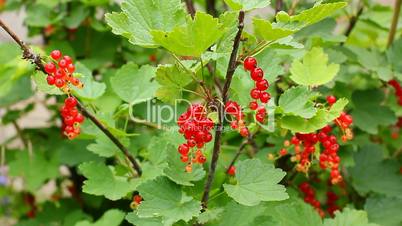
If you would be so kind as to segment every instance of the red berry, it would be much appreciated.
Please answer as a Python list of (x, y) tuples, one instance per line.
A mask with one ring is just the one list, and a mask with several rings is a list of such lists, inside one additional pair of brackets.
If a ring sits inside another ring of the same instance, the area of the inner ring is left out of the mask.
[(66, 55), (66, 56), (63, 57), (63, 60), (65, 60), (67, 64), (68, 65), (72, 64), (72, 60), (71, 57)]
[(135, 195), (133, 198), (133, 200), (135, 203), (140, 204), (142, 201), (142, 197), (139, 195)]
[(74, 108), (77, 104), (77, 100), (73, 97), (69, 97), (65, 99), (65, 106), (68, 108)]
[(188, 162), (189, 158), (187, 155), (181, 155), (180, 158), (183, 163), (184, 163)]
[(83, 115), (79, 113), (75, 116), (75, 121), (79, 123), (83, 123), (85, 119)]
[(55, 78), (53, 76), (49, 75), (48, 75), (46, 79), (47, 79), (48, 86), (49, 85), (54, 85), (55, 83)]
[(251, 76), (252, 80), (257, 81), (261, 81), (263, 79), (264, 75), (264, 73), (262, 69), (260, 68), (256, 68), (251, 71)]
[(249, 132), (247, 127), (242, 127), (244, 128), (240, 129), (240, 135), (243, 137), (248, 137), (249, 133)]
[(190, 147), (194, 147), (198, 144), (197, 143), (194, 139), (188, 139), (187, 141), (187, 145)]
[(61, 79), (65, 76), (65, 74), (64, 70), (60, 69), (57, 69), (54, 75), (56, 77), (54, 78)]
[(257, 65), (257, 62), (255, 58), (253, 57), (247, 57), (244, 61), (244, 69), (250, 71), (254, 69)]
[(261, 91), (263, 91), (267, 89), (268, 89), (269, 85), (268, 81), (265, 79), (262, 80), (257, 82), (256, 83), (256, 88)]
[(258, 114), (257, 112), (256, 116), (256, 120), (261, 123), (263, 123), (265, 118), (265, 115), (261, 114)]
[(45, 68), (45, 70), (47, 74), (51, 74), (55, 72), (56, 70), (56, 66), (52, 63), (50, 62), (46, 64), (44, 70)]
[(54, 60), (56, 60), (60, 59), (62, 54), (61, 53), (59, 50), (53, 50), (50, 55)]
[(252, 101), (251, 103), (250, 101), (249, 108), (252, 110), (256, 110), (258, 107), (258, 103), (256, 101)]
[(67, 69), (70, 73), (74, 73), (75, 69), (75, 66), (73, 64), (69, 64), (67, 65)]
[(199, 155), (197, 158), (198, 163), (203, 164), (206, 162), (206, 157), (203, 155)]
[(70, 82), (75, 86), (79, 86), (81, 82), (79, 82), (81, 81), (77, 78), (74, 77), (70, 79)]
[(259, 99), (261, 91), (255, 88), (250, 91), (250, 96), (254, 99)]
[(187, 155), (189, 152), (190, 151), (188, 146), (187, 144), (183, 144), (179, 146), (178, 151), (181, 155)]
[(65, 125), (69, 126), (73, 126), (74, 122), (74, 118), (72, 116), (68, 116), (64, 118), (64, 121)]
[(261, 102), (264, 103), (268, 103), (271, 98), (270, 94), (266, 92), (261, 92), (260, 99)]
[(62, 59), (63, 60), (60, 60), (58, 64), (60, 68), (66, 68), (68, 64), (66, 60)]
[(231, 124), (231, 128), (233, 129), (237, 129), (238, 127), (238, 121), (232, 121)]
[(234, 176), (236, 172), (236, 167), (234, 166), (233, 166), (229, 167), (229, 169), (227, 170), (227, 174), (232, 175), (230, 176)]
[(60, 88), (64, 86), (65, 85), (65, 81), (62, 79), (55, 79), (55, 83), (56, 87)]
[(282, 148), (279, 153), (282, 157), (283, 156), (287, 154), (287, 150), (283, 148), (283, 150)]
[(332, 95), (330, 95), (326, 97), (326, 99), (329, 105), (333, 105), (336, 101), (336, 97)]

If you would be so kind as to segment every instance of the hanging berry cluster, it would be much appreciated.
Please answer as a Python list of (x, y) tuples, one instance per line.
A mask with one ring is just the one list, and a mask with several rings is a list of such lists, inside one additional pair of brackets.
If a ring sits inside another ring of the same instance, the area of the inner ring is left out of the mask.
[(236, 119), (231, 121), (231, 128), (234, 129), (238, 130), (241, 136), (246, 137), (248, 137), (249, 133), (249, 131), (244, 122), (245, 115), (242, 111), (242, 109), (240, 105), (236, 102), (232, 101), (228, 101), (225, 106), (225, 112), (230, 115), (234, 117)]
[(49, 56), (56, 62), (51, 62), (47, 63), (44, 67), (45, 70), (48, 75), (47, 78), (47, 82), (49, 85), (53, 85), (61, 89), (66, 94), (70, 92), (68, 84), (70, 83), (74, 86), (81, 88), (83, 87), (82, 82), (77, 78), (73, 76), (74, 70), (75, 72), (75, 67), (71, 58), (67, 55), (63, 56), (59, 50), (53, 50)]
[(327, 207), (327, 211), (331, 217), (335, 217), (334, 216), (335, 211), (340, 210), (340, 208), (341, 207), (337, 206), (336, 202), (339, 198), (334, 192), (330, 191), (329, 190), (326, 194), (327, 198), (327, 202), (326, 203)]
[(390, 85), (395, 89), (395, 95), (398, 100), (398, 103), (401, 107), (402, 105), (402, 88), (398, 81), (396, 80), (391, 80), (387, 83)]
[[(247, 57), (244, 61), (244, 70), (250, 71), (251, 79), (255, 82), (255, 86), (250, 92), (250, 96), (255, 100), (249, 103), (249, 108), (252, 110), (256, 110), (257, 112), (255, 117), (258, 122), (263, 123), (266, 117), (267, 113), (264, 104), (268, 103), (271, 98), (270, 94), (266, 91), (269, 87), (269, 83), (264, 77), (264, 72), (261, 68), (257, 67), (257, 60), (252, 57)], [(258, 100), (263, 104), (264, 105), (258, 105)]]
[(299, 185), (299, 189), (304, 195), (304, 201), (314, 207), (321, 217), (324, 217), (325, 215), (325, 214), (321, 207), (321, 203), (315, 198), (315, 192), (308, 182), (304, 182)]
[(207, 111), (205, 107), (199, 104), (193, 104), (180, 116), (177, 123), (179, 127), (179, 133), (183, 134), (183, 135), (187, 141), (186, 143), (182, 144), (178, 147), (178, 152), (180, 153), (182, 162), (187, 163), (186, 169), (187, 173), (192, 171), (192, 164), (195, 163), (203, 164), (207, 161), (202, 151), (206, 143), (210, 142), (213, 138), (210, 132), (214, 126), (213, 121), (209, 118), (207, 118)]
[[(339, 147), (338, 139), (332, 132), (333, 129), (329, 124), (317, 132), (305, 134), (297, 133), (292, 137), (290, 141), (285, 141), (285, 147), (280, 150), (281, 157), (289, 152), (285, 149), (294, 144), (295, 155), (290, 159), (296, 163), (297, 161), (296, 170), (300, 172), (307, 173), (310, 167), (312, 158), (316, 150), (317, 144), (321, 145), (323, 149), (319, 156), (319, 164), (322, 169), (330, 169), (330, 173), (331, 183), (334, 184), (338, 183), (343, 180), (339, 170), (340, 158), (338, 155)], [(345, 142), (353, 138), (353, 134), (350, 127), (353, 121), (352, 117), (344, 112), (343, 111), (338, 118), (334, 120), (335, 124), (339, 127), (343, 134), (342, 137), (342, 141)], [(336, 98), (333, 96), (327, 96), (327, 103), (331, 106), (336, 102)]]
[(76, 106), (77, 106), (77, 100), (73, 97), (68, 97), (67, 99), (66, 97), (64, 104), (61, 109), (60, 112), (63, 119), (62, 123), (62, 127), (63, 133), (66, 136), (70, 139), (74, 139), (76, 137), (80, 134), (80, 126), (83, 122), (84, 120), (84, 116), (80, 113), (79, 112)]

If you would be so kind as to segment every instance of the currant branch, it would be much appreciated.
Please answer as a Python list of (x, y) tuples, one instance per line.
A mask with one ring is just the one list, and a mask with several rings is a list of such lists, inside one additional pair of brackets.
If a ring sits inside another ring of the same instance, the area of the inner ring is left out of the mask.
[[(354, 14), (350, 19), (349, 24), (346, 30), (344, 35), (348, 38), (355, 27), (356, 24), (359, 19), (359, 18), (363, 12), (364, 7), (362, 3), (360, 1), (359, 4), (359, 8), (355, 16)], [(345, 43), (343, 42), (340, 44), (342, 45)]]
[(218, 122), (216, 127), (214, 144), (212, 158), (209, 171), (208, 173), (207, 180), (205, 184), (204, 191), (202, 198), (202, 202), (203, 210), (207, 208), (211, 186), (214, 178), (218, 160), (221, 148), (221, 138), (223, 130), (224, 112), (224, 107), (228, 100), (228, 93), (234, 73), (238, 65), (237, 62), (237, 56), (240, 43), (241, 39), (242, 32), (244, 27), (244, 18), (245, 14), (244, 11), (240, 11), (238, 18), (238, 31), (234, 40), (233, 49), (230, 58), (226, 75), (226, 77), (222, 93), (222, 97), (221, 102), (218, 102)]
[(195, 9), (194, 4), (192, 0), (185, 0), (186, 5), (188, 13), (190, 14), (192, 18), (194, 18), (196, 10)]
[[(108, 137), (123, 153), (126, 157), (132, 164), (138, 175), (142, 175), (142, 171), (140, 166), (133, 156), (129, 153), (128, 149), (104, 126), (100, 121), (79, 102), (77, 100), (77, 107), (81, 110), (82, 114), (88, 118)], [(0, 19), (0, 25), (12, 38), (15, 42), (19, 45), (23, 52), (23, 59), (27, 60), (33, 63), (36, 67), (36, 69), (41, 71), (46, 74), (45, 68), (43, 64), (40, 56), (34, 53), (32, 49), (26, 44)]]
[(254, 134), (250, 134), (248, 137), (248, 139), (242, 142), (242, 143), (239, 147), (234, 157), (228, 167), (228, 173), (235, 168), (233, 168), (235, 163), (238, 159), (245, 148), (248, 144), (250, 144), (254, 147), (252, 148), (257, 148), (253, 145), (255, 145), (255, 143), (253, 139)]
[(399, 17), (401, 7), (402, 3), (402, 0), (396, 0), (395, 2), (393, 15), (392, 22), (389, 33), (388, 37), (387, 48), (390, 47), (395, 37), (395, 33), (396, 34)]
[(206, 9), (208, 13), (215, 17), (216, 15), (217, 17), (218, 13), (215, 6), (216, 4), (215, 0), (206, 0)]

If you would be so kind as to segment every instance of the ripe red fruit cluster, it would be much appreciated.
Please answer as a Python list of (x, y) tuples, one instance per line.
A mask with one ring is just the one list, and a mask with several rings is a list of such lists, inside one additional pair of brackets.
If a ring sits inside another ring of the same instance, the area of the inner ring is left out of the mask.
[(231, 115), (236, 119), (231, 122), (231, 128), (234, 129), (238, 130), (241, 136), (246, 137), (248, 137), (249, 133), (249, 131), (245, 124), (244, 120), (245, 116), (240, 105), (236, 102), (232, 101), (228, 101), (225, 106), (225, 112), (230, 115)]
[(330, 191), (328, 191), (326, 195), (327, 195), (327, 203), (326, 201), (327, 208), (327, 212), (331, 215), (329, 216), (334, 217), (335, 210), (336, 211), (341, 209), (337, 206), (336, 202), (339, 198), (334, 192)]
[(319, 160), (320, 167), (323, 169), (329, 168), (331, 170), (330, 173), (331, 183), (334, 184), (338, 183), (342, 180), (342, 176), (340, 175), (339, 168), (340, 158), (337, 153), (340, 147), (338, 143), (337, 138), (335, 135), (331, 134), (332, 128), (329, 126), (325, 126), (317, 135), (319, 140), (324, 148), (324, 149), (320, 155)]
[(209, 118), (207, 118), (207, 111), (205, 107), (199, 104), (193, 104), (180, 116), (177, 122), (179, 129), (179, 133), (183, 134), (183, 135), (187, 141), (186, 143), (182, 144), (178, 147), (178, 152), (180, 153), (182, 162), (187, 163), (186, 170), (188, 172), (192, 172), (192, 163), (197, 163), (202, 164), (206, 162), (206, 158), (203, 154), (201, 149), (205, 146), (205, 144), (211, 141), (213, 137), (210, 132), (214, 126), (213, 121)]
[(229, 167), (227, 171), (227, 174), (231, 176), (234, 176), (236, 172), (236, 167), (232, 165), (232, 166)]
[(304, 195), (304, 201), (314, 207), (321, 217), (324, 217), (325, 215), (325, 214), (321, 207), (321, 203), (315, 198), (315, 192), (313, 188), (306, 182), (302, 182), (304, 183), (299, 184), (299, 189)]
[(395, 89), (395, 95), (398, 100), (398, 103), (401, 107), (402, 105), (402, 88), (400, 84), (397, 80), (391, 80), (387, 83), (390, 85)]
[(247, 57), (244, 62), (244, 70), (250, 71), (251, 79), (255, 82), (255, 86), (250, 92), (250, 96), (256, 100), (249, 103), (249, 108), (252, 110), (257, 110), (256, 116), (256, 120), (261, 123), (263, 123), (266, 117), (267, 113), (265, 108), (263, 105), (259, 106), (258, 100), (263, 104), (268, 103), (271, 97), (269, 93), (266, 91), (269, 87), (269, 83), (264, 77), (264, 72), (261, 68), (257, 67), (257, 60), (252, 57)]
[(53, 50), (50, 55), (54, 62), (50, 62), (45, 65), (44, 68), (47, 74), (48, 74), (47, 78), (47, 82), (49, 85), (53, 85), (61, 89), (66, 93), (69, 93), (69, 89), (68, 84), (70, 83), (75, 86), (80, 88), (84, 87), (83, 86), (82, 82), (77, 78), (73, 76), (74, 70), (75, 72), (75, 67), (71, 58), (67, 55), (63, 56), (59, 50)]
[(84, 116), (80, 113), (79, 112), (76, 106), (77, 106), (77, 100), (73, 97), (69, 97), (67, 98), (66, 98), (63, 106), (60, 111), (63, 119), (62, 126), (63, 134), (69, 138), (69, 139), (73, 139), (76, 137), (80, 134), (80, 125), (84, 120)]
[[(344, 112), (342, 112), (340, 116), (336, 119), (334, 121), (336, 125), (340, 127), (340, 128), (343, 133), (342, 137), (342, 141), (345, 142), (349, 140), (353, 139), (353, 133), (351, 129), (349, 128), (353, 122), (353, 120), (352, 116)], [(337, 101), (336, 97), (331, 95), (332, 96), (327, 96), (327, 103), (328, 103), (330, 107)]]

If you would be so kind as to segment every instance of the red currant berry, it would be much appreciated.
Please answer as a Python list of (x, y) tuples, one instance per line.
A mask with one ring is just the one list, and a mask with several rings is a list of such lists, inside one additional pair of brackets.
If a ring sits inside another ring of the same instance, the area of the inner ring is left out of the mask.
[(79, 82), (81, 81), (77, 78), (74, 77), (70, 79), (70, 82), (75, 86), (79, 86), (81, 82)]
[(47, 79), (48, 86), (49, 85), (54, 85), (55, 83), (55, 78), (53, 76), (49, 75), (48, 75), (46, 79)]
[(58, 50), (53, 50), (50, 55), (54, 60), (56, 60), (60, 59), (62, 55), (60, 51)]
[(264, 103), (268, 103), (271, 98), (270, 94), (266, 92), (261, 92), (260, 99), (261, 102)]
[(133, 198), (133, 200), (135, 203), (140, 204), (142, 201), (142, 197), (139, 195), (135, 195)]
[(63, 60), (65, 60), (67, 64), (68, 65), (72, 64), (72, 60), (71, 57), (66, 55), (66, 56), (63, 57)]
[(67, 67), (68, 64), (66, 60), (62, 59), (63, 60), (60, 60), (58, 64), (60, 68), (64, 68), (63, 69)]
[(180, 158), (183, 163), (184, 163), (188, 162), (189, 158), (187, 155), (181, 155)]
[(65, 81), (62, 79), (55, 79), (55, 83), (56, 87), (60, 88), (64, 86), (65, 85)]
[(283, 156), (287, 154), (287, 150), (283, 148), (284, 149), (281, 149), (279, 153), (281, 157), (282, 156)]
[(56, 77), (54, 78), (61, 79), (65, 76), (65, 74), (64, 70), (60, 69), (57, 69), (54, 75)]
[(69, 97), (65, 99), (65, 106), (68, 108), (74, 108), (77, 104), (77, 100), (73, 97)]
[(256, 101), (252, 101), (251, 103), (250, 101), (249, 108), (252, 110), (256, 110), (258, 107), (258, 103)]
[(252, 80), (257, 81), (255, 82), (260, 81), (263, 79), (264, 75), (264, 73), (262, 69), (260, 68), (256, 68), (251, 71), (251, 76)]
[(74, 122), (74, 118), (72, 116), (68, 116), (64, 118), (64, 121), (65, 125), (69, 126), (73, 126)]
[(326, 99), (329, 105), (333, 105), (336, 101), (336, 97), (332, 95), (330, 95), (326, 97)]
[(250, 91), (250, 96), (254, 99), (259, 99), (261, 91), (255, 88)]
[(79, 113), (75, 116), (75, 121), (79, 123), (83, 123), (85, 119), (83, 115)]
[(232, 121), (231, 124), (231, 128), (233, 129), (237, 129), (238, 127), (238, 121)]
[(188, 146), (187, 144), (183, 144), (179, 146), (178, 151), (181, 155), (187, 155), (189, 152), (190, 151)]
[(227, 170), (227, 174), (232, 175), (230, 176), (234, 176), (236, 172), (236, 167), (234, 166), (233, 166), (229, 167), (229, 169)]
[(244, 61), (244, 69), (250, 71), (254, 69), (257, 65), (257, 62), (255, 58), (253, 57), (247, 57)]
[(49, 62), (51, 63), (47, 63), (45, 66), (45, 68), (44, 68), (47, 74), (51, 74), (55, 72), (56, 71), (56, 67), (53, 63)]
[(248, 128), (246, 127), (244, 127), (240, 129), (240, 135), (243, 137), (248, 137), (249, 133)]
[(268, 89), (269, 85), (268, 81), (265, 79), (262, 80), (257, 82), (256, 83), (256, 88), (261, 91), (263, 91), (267, 89)]
[(203, 155), (199, 155), (197, 158), (197, 162), (201, 164), (204, 164), (206, 161), (207, 160), (205, 156)]
[(207, 133), (205, 137), (205, 142), (209, 142), (212, 141), (213, 137), (211, 133)]
[(68, 64), (67, 69), (70, 73), (74, 73), (75, 69), (75, 66), (72, 64)]
[(265, 115), (261, 114), (258, 114), (257, 112), (256, 116), (256, 120), (261, 123), (263, 123), (265, 118)]

